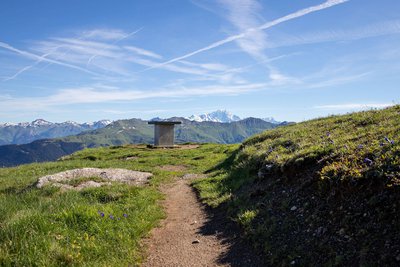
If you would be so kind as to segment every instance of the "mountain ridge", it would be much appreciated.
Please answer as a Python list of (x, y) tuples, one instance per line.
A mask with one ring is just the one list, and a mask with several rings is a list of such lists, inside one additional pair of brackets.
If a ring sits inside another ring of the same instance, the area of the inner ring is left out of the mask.
[[(213, 112), (201, 114), (199, 115), (192, 115), (188, 117), (184, 117), (187, 119), (193, 121), (202, 122), (209, 121), (226, 123), (243, 120), (247, 118), (241, 118), (238, 116), (233, 114), (233, 113), (226, 110), (224, 110), (220, 109)], [(266, 118), (261, 118), (262, 120), (275, 124), (280, 124), (283, 122), (275, 120), (273, 117), (264, 117)], [(155, 118), (151, 120), (156, 120), (161, 118)]]
[(57, 138), (82, 133), (80, 132), (99, 129), (108, 125), (113, 122), (109, 120), (103, 120), (92, 122), (78, 123), (71, 121), (56, 123), (50, 122), (43, 119), (37, 119), (31, 122), (11, 123), (6, 123), (0, 124), (0, 145), (19, 144), (26, 144), (40, 139)]
[[(9, 123), (0, 123), (0, 145), (14, 145), (27, 144), (37, 140), (44, 139), (61, 138), (103, 128), (113, 123), (113, 121), (104, 119), (102, 120), (91, 122), (78, 123), (74, 121), (56, 122), (51, 122), (41, 118), (39, 118), (31, 122)], [(219, 109), (213, 112), (197, 115), (192, 115), (189, 117), (174, 117), (196, 122), (210, 122), (229, 123), (244, 120), (230, 112), (226, 110)], [(276, 121), (272, 116), (260, 119), (266, 122), (278, 125), (288, 123)], [(150, 119), (150, 121), (157, 120), (170, 120), (171, 118), (167, 119), (157, 118)], [(121, 129), (122, 132), (127, 129)], [(116, 121), (124, 121), (123, 119)], [(147, 120), (137, 119), (140, 120), (145, 121)]]
[(226, 123), (242, 120), (239, 116), (235, 115), (230, 112), (226, 110), (218, 110), (216, 111), (202, 114), (198, 115), (192, 115), (186, 118), (190, 120), (200, 122), (208, 121)]
[[(128, 144), (149, 144), (153, 142), (154, 129), (147, 121), (139, 119), (128, 119), (115, 121), (105, 127), (95, 130), (82, 132), (78, 134), (60, 138), (52, 139), (37, 140), (28, 144), (0, 146), (0, 166), (13, 166), (33, 162), (39, 162), (55, 160), (62, 156), (67, 155), (84, 148), (89, 148), (105, 146), (116, 146)], [(172, 117), (167, 120), (177, 120), (183, 123), (175, 128), (175, 140), (177, 144), (190, 142), (203, 143), (214, 143), (227, 144), (238, 143), (255, 134), (279, 126), (262, 120), (257, 118), (249, 118), (231, 123), (209, 122), (201, 122), (191, 121), (182, 117)], [(10, 160), (10, 154), (14, 156)]]

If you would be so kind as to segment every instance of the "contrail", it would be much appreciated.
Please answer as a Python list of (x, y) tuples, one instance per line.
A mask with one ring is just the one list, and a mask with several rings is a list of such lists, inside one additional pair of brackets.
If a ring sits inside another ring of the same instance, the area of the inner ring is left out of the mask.
[(9, 77), (4, 78), (3, 81), (8, 81), (14, 79), (20, 74), (28, 70), (34, 66), (41, 61), (38, 61), (33, 64), (25, 67), (21, 69), (13, 75)]
[[(43, 61), (55, 64), (73, 69), (88, 73), (92, 75), (99, 75), (95, 73), (86, 69), (82, 68), (81, 67), (59, 61), (46, 58), (47, 54), (41, 56), (25, 51), (16, 48), (6, 43), (2, 42), (0, 42), (0, 47), (29, 58), (36, 59), (37, 61), (38, 62)], [(24, 70), (20, 70), (19, 73), (20, 73), (32, 67), (32, 65), (24, 68), (26, 69)], [(5, 79), (9, 81), (9, 78)]]
[(30, 69), (38, 64), (44, 60), (48, 55), (52, 54), (52, 52), (51, 52), (44, 54), (39, 58), (32, 64), (21, 69), (13, 75), (2, 80), (5, 81), (6, 81), (14, 79), (22, 73)]
[(245, 37), (249, 32), (260, 30), (264, 30), (272, 27), (284, 22), (297, 18), (302, 17), (302, 16), (340, 4), (350, 1), (351, 0), (329, 0), (324, 3), (306, 8), (277, 19), (266, 23), (260, 26), (255, 28), (251, 28), (244, 32), (239, 34), (230, 36), (222, 40), (213, 43), (203, 48), (199, 49), (195, 51), (159, 64), (153, 67), (147, 68), (139, 72), (142, 72), (164, 66), (177, 61), (188, 58), (195, 55), (200, 53), (223, 45)]
[[(139, 32), (144, 28), (142, 27), (137, 30), (130, 33), (120, 38), (112, 43), (113, 44), (115, 44), (135, 34)], [(98, 56), (97, 53), (96, 55), (92, 55), (87, 62), (86, 65), (87, 67), (91, 62), (92, 60)]]
[[(35, 66), (41, 62), (59, 48), (63, 46), (64, 45), (61, 45), (52, 50), (51, 52), (44, 54), (38, 58), (37, 59), (32, 65), (27, 66), (23, 68), (18, 71), (13, 75), (2, 80), (6, 81), (14, 79), (22, 73), (30, 69)], [(128, 34), (119, 39), (112, 44), (114, 44), (135, 34), (143, 29), (144, 28), (141, 28)], [(87, 64), (88, 65), (97, 55), (93, 55), (89, 60)], [(18, 53), (20, 53), (15, 50), (12, 50), (4, 46), (0, 46), (2, 47)], [(49, 62), (49, 65), (54, 63), (53, 61), (45, 60), (45, 61)], [(67, 51), (63, 54), (65, 55), (69, 52)], [(6, 46), (7, 44), (2, 43)], [(75, 67), (80, 68), (80, 67), (75, 66)], [(10, 47), (12, 46), (7, 45)], [(83, 38), (78, 38), (81, 39)]]

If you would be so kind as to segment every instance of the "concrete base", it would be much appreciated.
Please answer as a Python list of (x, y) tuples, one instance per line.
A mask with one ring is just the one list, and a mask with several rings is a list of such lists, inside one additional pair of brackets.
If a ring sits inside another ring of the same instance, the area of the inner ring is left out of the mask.
[(182, 147), (178, 145), (168, 146), (161, 146), (151, 145), (147, 145), (147, 148), (158, 149), (173, 149), (180, 148)]

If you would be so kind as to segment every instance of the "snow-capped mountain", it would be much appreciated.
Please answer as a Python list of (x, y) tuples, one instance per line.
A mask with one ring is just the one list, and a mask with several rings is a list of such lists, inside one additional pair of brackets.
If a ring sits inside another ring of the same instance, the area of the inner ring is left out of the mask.
[(283, 122), (277, 121), (272, 117), (265, 117), (267, 118), (263, 118), (261, 119), (267, 122), (268, 122), (275, 124), (279, 124)]
[(94, 122), (80, 124), (76, 122), (70, 121), (59, 123), (50, 122), (43, 119), (37, 119), (31, 122), (15, 123), (8, 123), (0, 124), (0, 145), (15, 144), (25, 144), (40, 139), (51, 138), (55, 138), (78, 134), (84, 131), (102, 129), (113, 122), (109, 120), (102, 120)]
[(53, 125), (53, 123), (45, 120), (43, 119), (37, 119), (35, 120), (29, 124), (27, 125), (34, 127), (46, 126)]
[[(240, 116), (234, 115), (230, 112), (225, 110), (219, 110), (212, 112), (199, 115), (193, 115), (186, 118), (192, 121), (202, 122), (205, 121), (219, 122), (226, 123), (237, 121), (241, 120)], [(262, 118), (262, 120), (275, 124), (280, 124), (281, 122), (280, 121), (276, 121), (273, 117), (265, 117), (267, 118)]]
[(202, 122), (207, 121), (218, 122), (227, 123), (237, 121), (241, 120), (239, 119), (241, 118), (237, 116), (232, 114), (232, 113), (225, 110), (219, 110), (212, 112), (199, 115), (193, 115), (187, 118), (188, 119), (193, 121)]
[(80, 124), (76, 122), (72, 121), (68, 121), (60, 123), (55, 123), (47, 121), (43, 119), (37, 119), (31, 122), (13, 123), (6, 123), (0, 124), (0, 128), (11, 127), (42, 127), (59, 125), (60, 126), (78, 126), (86, 128), (93, 128), (95, 129), (102, 128), (113, 122), (110, 120), (102, 120), (94, 122), (88, 122)]
[(98, 129), (103, 128), (112, 123), (114, 121), (108, 120), (99, 120), (101, 121), (87, 123), (83, 123), (82, 125), (88, 127), (95, 128), (93, 129)]

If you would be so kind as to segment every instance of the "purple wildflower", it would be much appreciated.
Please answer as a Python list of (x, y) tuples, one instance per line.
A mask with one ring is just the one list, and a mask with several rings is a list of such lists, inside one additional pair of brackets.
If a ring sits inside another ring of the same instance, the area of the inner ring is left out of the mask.
[(106, 215), (102, 212), (99, 213), (101, 217), (104, 217)]
[(126, 219), (128, 216), (128, 215), (124, 213), (123, 215)]
[(382, 148), (385, 144), (381, 142), (380, 145)]
[(109, 215), (110, 220), (111, 219), (114, 219), (114, 216), (113, 215)]
[(370, 166), (373, 164), (373, 161), (370, 159), (366, 157), (364, 160), (364, 164), (365, 163)]
[(120, 220), (119, 216), (117, 219), (118, 220)]
[(384, 138), (385, 140), (386, 141), (391, 144), (394, 145), (395, 144), (394, 140), (392, 140), (385, 136)]
[(357, 146), (358, 149), (362, 149), (364, 146), (360, 144), (360, 145)]
[(329, 131), (327, 131), (326, 135), (328, 138), (331, 134)]

